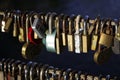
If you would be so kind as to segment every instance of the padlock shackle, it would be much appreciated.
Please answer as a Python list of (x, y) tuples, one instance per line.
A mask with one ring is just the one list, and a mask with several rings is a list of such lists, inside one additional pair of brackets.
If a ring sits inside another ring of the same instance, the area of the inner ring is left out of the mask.
[(52, 33), (53, 21), (55, 16), (58, 15), (56, 13), (52, 13), (49, 18), (49, 28), (48, 26), (49, 30), (49, 34), (53, 34)]
[(68, 33), (71, 34), (72, 34), (72, 22), (74, 25), (74, 20), (76, 16), (73, 14), (68, 18), (68, 22), (69, 26), (68, 25), (69, 30)]
[(63, 16), (62, 27), (62, 32), (65, 33), (66, 31), (66, 27), (67, 29), (66, 24), (67, 22), (66, 21), (68, 20), (69, 16), (65, 15)]
[(76, 18), (76, 25), (75, 30), (78, 31), (79, 34), (80, 25), (81, 15), (78, 15)]

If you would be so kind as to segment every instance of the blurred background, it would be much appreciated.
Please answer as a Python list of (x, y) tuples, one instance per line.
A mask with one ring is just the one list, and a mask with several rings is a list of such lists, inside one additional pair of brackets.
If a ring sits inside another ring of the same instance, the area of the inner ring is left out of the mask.
[[(120, 0), (80, 0), (0, 0), (0, 9), (5, 9), (9, 10), (12, 9), (24, 11), (27, 10), (31, 11), (48, 12), (64, 13), (68, 15), (75, 14), (75, 15), (80, 14), (83, 16), (88, 15), (89, 15), (90, 18), (94, 18), (98, 15), (100, 15), (102, 19), (103, 18), (119, 18), (120, 16), (120, 4), (119, 6)], [(109, 74), (113, 76), (115, 75), (120, 76), (120, 55), (117, 55), (113, 54), (109, 61), (106, 63), (102, 65), (97, 65), (93, 60), (93, 54), (94, 53), (90, 52), (87, 54), (76, 54), (68, 52), (66, 48), (60, 55), (58, 55), (55, 53), (50, 53), (46, 51), (45, 47), (44, 47), (38, 56), (34, 59), (31, 61), (35, 61), (37, 62), (51, 65), (55, 67), (62, 68), (71, 68), (77, 70), (81, 70), (85, 72), (87, 72), (94, 75), (102, 74), (105, 75)], [(19, 42), (17, 38), (13, 38), (12, 35), (10, 35), (6, 33), (1, 33), (0, 31), (0, 58), (6, 58), (10, 57), (16, 59), (22, 60), (25, 61), (29, 61), (24, 59), (23, 59), (21, 55), (21, 48), (23, 44), (19, 43)]]

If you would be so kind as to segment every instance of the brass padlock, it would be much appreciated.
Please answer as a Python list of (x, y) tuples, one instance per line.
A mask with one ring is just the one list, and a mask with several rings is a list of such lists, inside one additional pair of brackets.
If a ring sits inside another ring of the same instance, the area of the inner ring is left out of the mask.
[(75, 49), (75, 53), (81, 53), (82, 51), (82, 33), (83, 29), (81, 28), (80, 27), (80, 22), (81, 16), (79, 14), (76, 18), (76, 22), (75, 29), (74, 37)]
[(88, 52), (90, 48), (90, 35), (89, 37), (87, 29), (89, 26), (87, 21), (88, 21), (87, 19), (88, 19), (90, 18), (87, 18), (86, 20), (82, 20), (82, 22), (84, 22), (83, 30), (82, 39), (82, 47), (83, 51), (82, 49), (83, 53), (88, 53)]
[(75, 76), (76, 72), (74, 69), (73, 71), (69, 73), (69, 80), (75, 80)]
[(63, 76), (63, 80), (69, 80), (70, 76), (69, 75), (72, 70), (73, 69), (69, 68), (65, 71), (64, 70)]
[(113, 42), (113, 32), (111, 26), (111, 22), (109, 21), (107, 26), (104, 28), (103, 29), (102, 33), (100, 35), (99, 44), (100, 44), (108, 48), (112, 46)]
[(67, 26), (66, 28), (67, 24), (68, 16), (66, 14), (63, 19), (62, 26), (62, 42), (63, 44), (61, 45), (66, 46), (67, 44), (67, 40), (66, 42), (67, 39), (67, 35), (66, 37), (67, 31)]
[(120, 54), (120, 39), (119, 41), (120, 36), (117, 35), (120, 33), (119, 31), (118, 33), (118, 29), (119, 25), (118, 26), (118, 21), (114, 21), (116, 22), (115, 27), (115, 32), (114, 43), (112, 49), (115, 55), (116, 54)]
[(44, 64), (46, 65), (43, 65), (40, 71), (40, 80), (45, 80), (45, 72), (49, 66), (50, 65)]
[(9, 32), (13, 19), (13, 13), (12, 12), (8, 12), (8, 16), (6, 20), (5, 27), (4, 28), (5, 32)]
[(18, 14), (17, 17), (17, 22), (19, 30), (19, 34), (18, 38), (20, 42), (25, 42), (25, 31), (24, 27), (25, 29), (24, 24), (24, 15), (22, 15)]
[(61, 52), (62, 48), (61, 50), (62, 44), (61, 46), (62, 38), (61, 29), (61, 25), (60, 25), (62, 22), (64, 14), (60, 14), (60, 15), (56, 17), (55, 22), (56, 20), (56, 50), (57, 54), (60, 54), (62, 51)]
[(63, 70), (58, 68), (55, 68), (56, 80), (61, 80), (62, 76)]
[(80, 80), (80, 76), (82, 72), (80, 71), (78, 71), (75, 75), (75, 80)]
[(46, 74), (48, 75), (47, 78), (47, 79), (52, 80), (57, 80), (55, 79), (56, 77), (55, 70), (53, 66), (49, 66), (47, 70), (48, 73)]
[(47, 51), (52, 52), (56, 52), (56, 47), (55, 43), (56, 39), (55, 41), (56, 34), (56, 30), (54, 24), (53, 24), (55, 16), (56, 16), (56, 13), (52, 13), (49, 18), (49, 31), (46, 36), (46, 47)]
[(94, 59), (95, 63), (100, 64), (102, 64), (106, 62), (110, 59), (111, 55), (113, 52), (112, 53), (112, 48), (111, 47), (107, 48), (100, 49), (103, 47), (100, 45), (99, 44), (98, 49), (95, 53), (94, 55)]
[(72, 15), (72, 16), (68, 18), (69, 24), (69, 30), (67, 36), (67, 40), (68, 44), (67, 42), (68, 46), (68, 51), (73, 52), (74, 50), (74, 39), (73, 35), (74, 37), (73, 33), (73, 29), (72, 28), (74, 24), (75, 15)]
[(120, 22), (119, 20), (118, 29), (117, 27), (117, 32), (116, 36), (119, 41), (120, 41)]
[(94, 34), (92, 35), (91, 46), (91, 50), (95, 51), (97, 49), (99, 37), (99, 33), (98, 29), (99, 31), (100, 22), (101, 21), (97, 20), (95, 30)]
[(98, 76), (94, 76), (94, 79), (92, 80), (99, 80), (99, 77)]
[(13, 37), (17, 37), (18, 35), (18, 30), (17, 19), (17, 15), (16, 14), (12, 15), (14, 16), (13, 29)]
[(96, 26), (96, 23), (98, 19), (98, 17), (94, 20), (93, 21), (90, 25), (89, 29), (88, 30), (88, 35), (91, 35), (94, 30)]
[(86, 80), (93, 80), (94, 79), (92, 75), (87, 75), (87, 76)]
[(85, 74), (81, 74), (80, 76), (80, 80), (86, 80), (86, 75)]

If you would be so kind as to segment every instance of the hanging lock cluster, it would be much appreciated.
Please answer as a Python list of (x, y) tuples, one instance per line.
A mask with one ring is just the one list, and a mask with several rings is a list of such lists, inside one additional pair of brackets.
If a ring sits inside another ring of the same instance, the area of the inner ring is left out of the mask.
[(0, 62), (0, 80), (119, 80), (119, 77), (115, 76), (113, 77), (110, 75), (109, 74), (105, 76), (106, 75), (99, 74), (97, 75), (89, 74), (85, 72), (81, 71), (77, 71), (70, 68), (66, 69), (62, 69), (53, 67), (54, 66), (49, 66), (48, 64), (44, 64), (30, 61), (28, 62), (23, 62), (19, 60), (15, 60), (10, 58), (3, 58)]
[[(110, 19), (100, 19), (100, 17), (99, 16), (94, 19), (90, 19), (89, 16), (82, 17), (81, 15), (75, 15), (73, 14), (69, 16), (65, 14), (59, 14), (52, 12), (54, 13), (48, 12), (50, 13), (45, 13), (39, 12), (41, 13), (30, 11), (32, 12), (22, 12), (18, 10), (19, 11), (6, 11), (0, 12), (1, 18), (0, 16), (1, 22), (1, 28), (0, 26), (1, 32), (7, 32), (12, 31), (13, 37), (17, 37), (20, 42), (24, 44), (21, 51), (24, 58), (28, 58), (30, 59), (37, 55), (40, 51), (43, 45), (45, 46), (47, 51), (50, 52), (54, 52), (58, 54), (62, 53), (63, 50), (64, 52), (64, 47), (66, 46), (69, 52), (80, 53), (89, 53), (90, 50), (95, 51), (94, 57), (94, 61), (99, 64), (100, 64), (108, 60), (112, 52), (112, 51), (116, 54), (120, 54), (120, 21), (117, 19), (114, 20)], [(108, 50), (108, 54), (106, 54), (107, 52)]]

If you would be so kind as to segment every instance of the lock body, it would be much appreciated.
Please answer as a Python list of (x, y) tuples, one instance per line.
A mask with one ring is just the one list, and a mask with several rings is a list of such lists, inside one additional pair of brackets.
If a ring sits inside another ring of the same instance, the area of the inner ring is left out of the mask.
[(104, 33), (101, 33), (100, 40), (99, 39), (99, 44), (100, 44), (109, 48), (111, 46), (112, 46), (113, 41), (113, 37), (114, 36), (110, 35)]
[(23, 28), (21, 27), (19, 27), (19, 36), (18, 37), (20, 42), (25, 42), (25, 34), (24, 36), (25, 33)]
[(115, 53), (113, 54), (120, 54), (120, 41), (116, 38), (114, 38), (114, 44), (112, 48), (113, 52)]
[(83, 53), (87, 53), (88, 52), (90, 47), (89, 48), (90, 44), (89, 45), (90, 41), (88, 40), (90, 40), (89, 35), (82, 35), (82, 44), (83, 42), (82, 47), (83, 47), (82, 50), (83, 48)]
[(73, 41), (74, 43), (73, 35), (72, 34), (68, 34), (67, 37), (68, 42), (67, 40), (68, 44), (68, 51), (72, 52), (73, 50), (74, 52), (74, 45)]
[(11, 17), (10, 16), (7, 20), (4, 28), (5, 32), (8, 32), (10, 29), (11, 23), (12, 25), (13, 18)]
[(52, 52), (56, 52), (55, 37), (56, 37), (56, 30), (54, 30), (52, 34), (47, 34), (46, 39), (46, 47), (47, 51)]
[(98, 41), (98, 35), (93, 35), (92, 37), (91, 50), (95, 51), (97, 49)]
[(81, 34), (76, 34), (74, 35), (75, 47), (75, 52), (77, 53), (81, 53), (82, 51), (82, 41)]
[(100, 51), (101, 50), (96, 51), (96, 53), (94, 55), (94, 61), (98, 64), (102, 64), (108, 61), (111, 56), (111, 55), (113, 52), (111, 47), (107, 48), (106, 48)]

